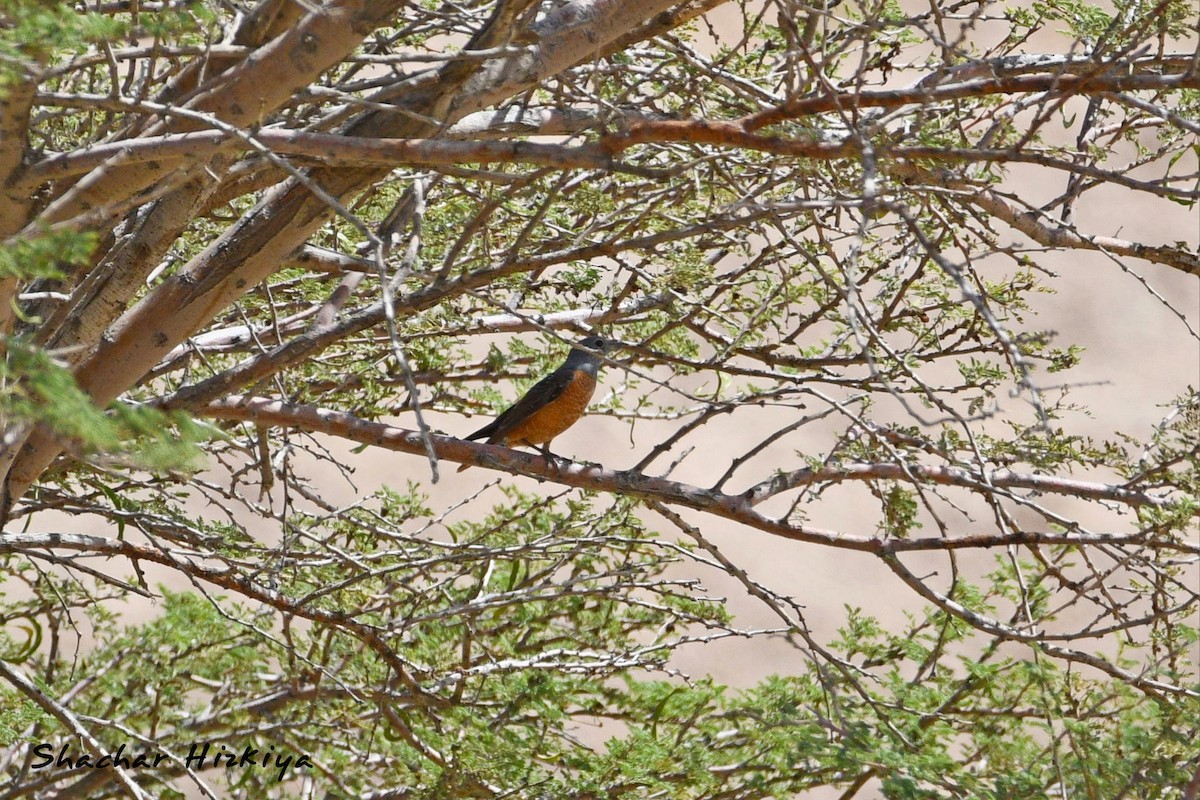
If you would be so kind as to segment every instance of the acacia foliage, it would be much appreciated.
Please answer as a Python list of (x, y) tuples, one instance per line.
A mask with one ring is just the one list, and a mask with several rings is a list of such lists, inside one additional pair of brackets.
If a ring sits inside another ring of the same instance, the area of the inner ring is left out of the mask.
[[(792, 797), (834, 786), (843, 797), (1197, 797), (1197, 449), (1200, 403), (1186, 376), (1145, 393), (1164, 410), (1146, 430), (1088, 438), (1071, 390), (1084, 343), (1061, 341), (1037, 296), (1055, 289), (1052, 259), (1071, 250), (1106, 280), (1135, 274), (1191, 354), (1198, 339), (1178, 298), (1159, 296), (1141, 269), (1200, 274), (1194, 229), (1166, 242), (1087, 226), (1111, 200), (1150, 210), (1197, 202), (1200, 101), (1196, 11), (1184, 0), (1099, 7), (1077, 2), (829, 5), (627, 2), (404, 4), (390, 2), (84, 3), (80, 7), (0, 1), (0, 469), (3, 485), (0, 765), (12, 796), (172, 796), (193, 783), (222, 796), (517, 797)], [(629, 462), (582, 467), (455, 440), (463, 413), (489, 414), (561, 359), (566, 341), (598, 328), (632, 345), (594, 409), (632, 430)], [(817, 548), (877, 559), (912, 599), (906, 624), (888, 629), (849, 596), (837, 636), (817, 635), (806, 621), (804, 588), (767, 586), (711, 539), (718, 519), (753, 537), (781, 537), (798, 563)], [(675, 650), (771, 636), (788, 641), (799, 657), (744, 692), (674, 671)], [(271, 770), (185, 770), (188, 747), (204, 740), (310, 756), (316, 766), (282, 783)], [(169, 753), (168, 768), (145, 772), (33, 770), (37, 742), (100, 754), (123, 743)], [(435, 509), (421, 485), (458, 461), (543, 480), (534, 493), (475, 494)], [(351, 444), (394, 449), (397, 479), (346, 506), (329, 501), (314, 477), (329, 466), (354, 480)], [(719, 572), (770, 612), (772, 626), (748, 628), (704, 587)], [(840, 530), (826, 523), (847, 502), (871, 514), (866, 529)], [(123, 600), (157, 598), (151, 622), (124, 625)], [(702, 460), (702, 482), (673, 479)]]

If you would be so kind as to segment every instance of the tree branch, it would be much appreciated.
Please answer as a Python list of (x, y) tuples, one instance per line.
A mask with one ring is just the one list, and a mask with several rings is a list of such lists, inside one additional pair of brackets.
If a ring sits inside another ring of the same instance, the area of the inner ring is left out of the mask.
[[(217, 312), (263, 281), (326, 220), (331, 211), (324, 199), (315, 196), (307, 184), (322, 186), (327, 197), (344, 198), (379, 180), (388, 171), (379, 167), (350, 170), (319, 170), (303, 182), (293, 179), (273, 190), (252, 210), (171, 278), (159, 286), (116, 322), (107, 338), (80, 363), (75, 380), (100, 406), (108, 403), (143, 377), (175, 346), (194, 333)], [(486, 63), (462, 84), (452, 80), (439, 91), (413, 92), (407, 114), (372, 112), (348, 128), (351, 135), (406, 137), (433, 132), (430, 114), (446, 115), (446, 124), (526, 89), (549, 74), (568, 68), (593, 53), (599, 42), (608, 41), (671, 4), (668, 0), (634, 3), (629, 0), (575, 0), (550, 12), (541, 43), (518, 63), (506, 58)], [(9, 469), (6, 485), (9, 504), (24, 494), (60, 450), (51, 432), (42, 426), (25, 438), (23, 449)], [(367, 3), (376, 17), (392, 7), (392, 3)], [(257, 87), (255, 76), (241, 73), (243, 87)], [(349, 9), (366, 0), (343, 0)], [(318, 62), (310, 58), (303, 63), (312, 67)], [(456, 92), (460, 102), (453, 103), (450, 94)]]
[[(736, 124), (745, 131), (751, 132), (786, 121), (829, 112), (869, 108), (894, 109), (909, 105), (930, 106), (941, 102), (1000, 94), (1052, 93), (1057, 96), (1142, 90), (1165, 91), (1200, 88), (1200, 72), (1195, 71), (1193, 54), (1188, 53), (1149, 57), (1131, 62), (1116, 62), (1098, 65), (1093, 61), (1073, 60), (1061, 62), (1062, 71), (1049, 74), (968, 78), (947, 84), (921, 85), (900, 89), (821, 93), (794, 99), (778, 106), (742, 117)], [(1151, 66), (1179, 70), (1163, 74), (1147, 71)]]
[(299, 602), (276, 590), (259, 584), (231, 565), (220, 566), (209, 563), (210, 553), (189, 554), (174, 552), (164, 547), (145, 547), (125, 540), (82, 534), (38, 533), (6, 533), (0, 536), (0, 554), (25, 554), (32, 549), (64, 550), (126, 558), (133, 562), (145, 562), (163, 565), (190, 577), (205, 581), (285, 613), (345, 631), (370, 647), (413, 693), (412, 701), (423, 706), (438, 705), (441, 701), (421, 690), (409, 667), (388, 643), (382, 629), (356, 621), (350, 612), (330, 611)]
[(1173, 267), (1187, 274), (1200, 276), (1200, 252), (1191, 252), (1182, 248), (1149, 245), (1113, 237), (1084, 235), (1073, 229), (1057, 223), (1034, 211), (1026, 212), (1019, 210), (993, 189), (981, 187), (965, 182), (937, 176), (921, 169), (922, 176), (931, 182), (964, 192), (963, 198), (1040, 244), (1048, 247), (1086, 249), (1139, 258)]
[[(104, 747), (69, 709), (54, 700), (19, 671), (0, 658), (0, 678), (3, 678), (48, 714), (58, 720), (64, 728), (79, 738), (87, 750), (98, 759), (103, 757), (108, 753)], [(117, 780), (130, 795), (138, 800), (150, 798), (133, 779), (125, 768), (114, 764), (113, 767)], [(8, 552), (8, 536), (0, 537), (0, 552)]]
[[(761, 209), (739, 217), (728, 213), (681, 230), (670, 230), (617, 243), (603, 242), (565, 249), (518, 261), (506, 261), (495, 266), (470, 272), (455, 280), (436, 282), (425, 288), (396, 299), (396, 313), (417, 313), (447, 299), (487, 285), (499, 279), (521, 273), (529, 273), (572, 261), (585, 261), (612, 256), (625, 250), (652, 250), (656, 247), (696, 236), (733, 228), (750, 220), (775, 215), (772, 209)], [(382, 302), (376, 302), (343, 318), (327, 329), (310, 331), (215, 375), (181, 388), (156, 403), (162, 408), (195, 410), (211, 401), (262, 381), (267, 377), (317, 354), (342, 339), (381, 324), (385, 317)]]
[[(1145, 507), (1163, 508), (1172, 505), (1172, 500), (1129, 489), (1122, 486), (1016, 472), (1008, 469), (977, 471), (961, 467), (909, 465), (877, 463), (815, 469), (807, 468), (778, 474), (746, 491), (743, 495), (752, 505), (756, 505), (782, 492), (816, 484), (882, 480), (928, 483), (966, 488), (989, 494), (996, 490), (1025, 489), (1036, 492), (1114, 502), (1134, 508)], [(1194, 514), (1200, 517), (1200, 508)]]
[[(379, 139), (285, 130), (261, 130), (252, 134), (254, 140), (280, 155), (306, 157), (326, 167), (403, 166), (440, 166), (489, 162), (522, 163), (563, 169), (580, 168), (629, 173), (646, 177), (661, 178), (673, 174), (667, 170), (643, 168), (614, 161), (609, 150), (594, 144), (570, 146), (519, 141), (450, 141), (434, 139)], [(239, 138), (220, 131), (196, 131), (90, 145), (79, 151), (51, 156), (27, 168), (16, 185), (19, 191), (32, 191), (44, 182), (86, 172), (116, 156), (128, 164), (147, 162), (207, 158), (229, 149)]]
[[(564, 464), (497, 445), (474, 443), (443, 435), (432, 435), (432, 443), (439, 458), (463, 464), (487, 467), (601, 493), (613, 493), (689, 508), (722, 517), (782, 538), (881, 555), (917, 551), (932, 551), (1034, 544), (1079, 546), (1132, 544), (1200, 553), (1200, 547), (1180, 542), (1157, 542), (1147, 534), (1116, 535), (1027, 532), (973, 535), (956, 538), (922, 538), (906, 539), (857, 537), (768, 517), (754, 510), (751, 493), (729, 494), (629, 471), (609, 471), (598, 465)], [(391, 450), (424, 456), (426, 449), (421, 433), (381, 423), (367, 421), (348, 413), (313, 406), (290, 404), (267, 398), (233, 396), (207, 404), (195, 411), (201, 417), (297, 428)], [(1119, 502), (1130, 502), (1130, 497), (1098, 483), (1089, 489), (1097, 495), (1111, 495)], [(871, 469), (860, 472), (846, 471), (844, 479), (871, 479)], [(1165, 501), (1142, 496), (1142, 504), (1164, 505)], [(1039, 486), (1050, 485), (1031, 478), (1030, 482)]]
[[(187, 110), (216, 116), (230, 126), (248, 127), (256, 124), (327, 70), (347, 57), (369, 33), (390, 20), (402, 0), (331, 0), (316, 7), (283, 34), (267, 42), (235, 66), (219, 74), (213, 86), (202, 90), (184, 106)], [(123, 156), (118, 154), (49, 205), (40, 218), (46, 224), (72, 218), (92, 208), (130, 198), (174, 168), (170, 163), (143, 162), (126, 166)], [(194, 130), (199, 124), (184, 117), (171, 117), (147, 130), (144, 135), (151, 136)]]
[[(28, 143), (28, 128), (29, 116), (36, 93), (36, 83), (30, 76), (22, 81), (17, 81), (0, 89), (0, 237), (7, 237), (21, 228), (30, 204), (30, 194), (13, 185), (20, 179)], [(0, 342), (11, 333), (14, 321), (14, 302), (19, 287), (17, 276), (0, 277)], [(0, 356), (4, 355), (4, 345), (0, 343)], [(0, 420), (0, 430), (4, 421)]]

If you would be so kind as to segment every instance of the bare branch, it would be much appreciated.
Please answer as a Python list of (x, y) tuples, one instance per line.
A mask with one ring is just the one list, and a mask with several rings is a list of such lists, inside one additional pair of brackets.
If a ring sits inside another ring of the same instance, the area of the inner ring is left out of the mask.
[[(441, 460), (493, 468), (592, 491), (615, 493), (704, 511), (783, 538), (873, 553), (879, 555), (926, 550), (943, 550), (1029, 544), (1053, 545), (1132, 544), (1166, 547), (1200, 554), (1200, 548), (1181, 543), (1156, 543), (1145, 534), (1117, 535), (1032, 533), (984, 534), (948, 539), (892, 539), (857, 537), (771, 518), (753, 510), (753, 501), (761, 500), (762, 489), (732, 495), (631, 472), (610, 472), (597, 465), (565, 465), (537, 456), (494, 445), (474, 443), (438, 435), (430, 437)], [(343, 412), (309, 406), (289, 404), (265, 398), (233, 396), (196, 409), (204, 417), (300, 428), (391, 450), (423, 455), (426, 449), (420, 433), (380, 423), (369, 422)], [(1165, 505), (1167, 501), (1105, 485), (1086, 486), (1088, 494), (1125, 503), (1144, 505)], [(829, 471), (832, 480), (868, 479), (893, 472), (882, 465), (870, 465), (861, 470)], [(1010, 486), (1029, 486), (1070, 491), (1066, 483), (1014, 475), (1009, 477)], [(918, 472), (922, 477), (939, 478), (952, 484), (952, 470)], [(959, 485), (972, 485), (963, 478)]]

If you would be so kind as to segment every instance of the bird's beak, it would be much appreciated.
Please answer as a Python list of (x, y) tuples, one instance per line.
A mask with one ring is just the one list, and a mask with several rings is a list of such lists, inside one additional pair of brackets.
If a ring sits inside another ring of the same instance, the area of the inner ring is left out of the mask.
[(629, 349), (629, 345), (623, 342), (616, 340), (608, 340), (600, 354), (609, 358), (614, 358), (623, 351)]

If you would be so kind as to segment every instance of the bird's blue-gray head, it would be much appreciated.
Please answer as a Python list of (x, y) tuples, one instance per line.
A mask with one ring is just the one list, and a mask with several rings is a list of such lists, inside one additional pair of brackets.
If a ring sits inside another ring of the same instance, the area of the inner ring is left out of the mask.
[(564, 366), (571, 369), (580, 369), (596, 375), (601, 367), (603, 357), (623, 347), (621, 342), (597, 336), (588, 336), (574, 344)]

